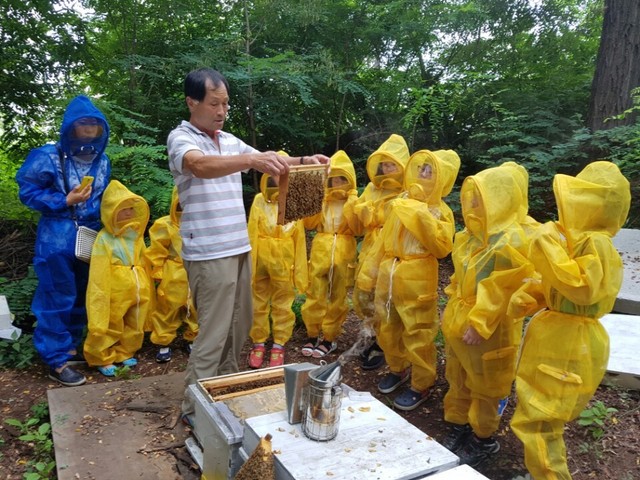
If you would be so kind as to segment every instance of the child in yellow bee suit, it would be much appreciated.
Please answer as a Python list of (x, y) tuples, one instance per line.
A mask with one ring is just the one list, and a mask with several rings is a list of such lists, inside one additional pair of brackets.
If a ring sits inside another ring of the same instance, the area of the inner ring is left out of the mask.
[(451, 254), (455, 229), (454, 215), (443, 199), (452, 189), (460, 167), (460, 157), (452, 150), (427, 151), (421, 150), (411, 156), (405, 169), (405, 192), (390, 202), (384, 226), (361, 271), (362, 288), (373, 290), (373, 284), (363, 280), (375, 282), (375, 307), (380, 323), (378, 339), (390, 371), (378, 384), (379, 392), (387, 394), (395, 391), (407, 380), (411, 380), (410, 386), (395, 398), (394, 407), (407, 411), (415, 409), (427, 399), (428, 392), (436, 380), (436, 349), (434, 341), (439, 329), (438, 300), (438, 260)]
[[(356, 313), (365, 323), (365, 330), (370, 334), (376, 334), (379, 327), (379, 320), (375, 318), (374, 299), (374, 291), (361, 287), (362, 283), (371, 283), (360, 277), (361, 266), (365, 261), (381, 230), (385, 220), (387, 203), (399, 195), (403, 188), (404, 170), (410, 156), (408, 148), (404, 138), (393, 133), (377, 150), (370, 155), (367, 161), (366, 169), (370, 181), (353, 206), (353, 216), (350, 207), (347, 212), (348, 216), (357, 219), (353, 224), (356, 235), (364, 235), (358, 257), (358, 266), (355, 276), (356, 280), (352, 297), (353, 306)], [(363, 369), (370, 370), (378, 368), (384, 364), (384, 356), (374, 337), (369, 346), (361, 355)]]
[(462, 184), (460, 198), (465, 228), (455, 235), (452, 256), (454, 273), (445, 291), (449, 298), (444, 313), (441, 327), (445, 339), (446, 367), (445, 375), (450, 387), (444, 399), (444, 416), (451, 428), (442, 444), (458, 454), (461, 464), (478, 465), (500, 449), (499, 444), (492, 436), (498, 428), (504, 399), (510, 394), (515, 373), (516, 356), (522, 333), (523, 315), (515, 319), (508, 310), (511, 299), (526, 279), (534, 276), (534, 268), (527, 258), (528, 240), (520, 222), (525, 218), (523, 206), (527, 204), (526, 191), (522, 183), (522, 172), (516, 164), (503, 164), (466, 178)]
[(260, 184), (261, 192), (256, 195), (250, 210), (248, 225), (249, 237), (252, 249), (252, 274), (254, 317), (252, 326), (249, 334), (253, 343), (248, 362), (251, 368), (260, 368), (263, 362), (266, 350), (265, 343), (272, 331), (273, 343), (269, 359), (269, 366), (280, 366), (284, 364), (285, 352), (284, 346), (291, 336), (295, 322), (295, 315), (291, 308), (297, 291), (303, 292), (307, 289), (308, 280), (305, 228), (301, 219), (281, 225), (277, 225), (278, 211), (278, 188), (276, 180), (267, 174), (263, 174)]
[(189, 350), (198, 333), (197, 316), (190, 293), (186, 272), (181, 258), (182, 244), (180, 233), (180, 220), (182, 212), (179, 201), (176, 187), (173, 187), (170, 210), (169, 215), (158, 218), (149, 229), (150, 246), (144, 252), (151, 269), (152, 280), (157, 282), (155, 306), (150, 316), (151, 332), (150, 339), (153, 344), (161, 346), (156, 356), (156, 362), (161, 363), (170, 361), (173, 352), (169, 346), (176, 337), (177, 331), (184, 323), (185, 328), (183, 336), (187, 343)]
[[(306, 300), (301, 309), (301, 314), (309, 337), (303, 346), (301, 352), (304, 356), (323, 357), (337, 349), (336, 340), (340, 333), (348, 312), (347, 291), (353, 284), (357, 255), (357, 247), (355, 235), (345, 214), (357, 199), (357, 190), (355, 169), (349, 157), (344, 151), (340, 150), (331, 157), (330, 170), (321, 212), (303, 220), (306, 230), (317, 230), (312, 242), (309, 264), (309, 286), (306, 292)], [(322, 341), (318, 339), (322, 332)]]
[(152, 299), (150, 274), (144, 259), (144, 233), (149, 220), (149, 207), (143, 198), (131, 192), (117, 180), (112, 180), (105, 190), (100, 210), (103, 227), (98, 234), (92, 249), (87, 294), (88, 332), (84, 347), (84, 355), (89, 366), (96, 366), (104, 376), (114, 376), (116, 371), (115, 364), (120, 363), (131, 368), (137, 364), (134, 354), (141, 348), (144, 335), (143, 328), (151, 306)]
[(558, 211), (558, 221), (547, 222), (540, 227), (531, 241), (530, 257), (541, 277), (542, 305), (536, 305), (535, 296), (523, 294), (518, 304), (531, 310), (546, 307), (531, 319), (523, 340), (516, 379), (517, 406), (511, 422), (512, 429), (524, 445), (526, 466), (534, 479), (569, 480), (571, 475), (568, 469), (563, 433), (566, 423), (576, 418), (592, 398), (606, 371), (609, 353), (609, 337), (599, 319), (611, 311), (622, 283), (623, 267), (621, 258), (611, 240), (625, 223), (630, 206), (630, 184), (615, 164), (607, 161), (597, 161), (588, 165), (575, 177), (559, 174), (554, 177), (553, 185)]

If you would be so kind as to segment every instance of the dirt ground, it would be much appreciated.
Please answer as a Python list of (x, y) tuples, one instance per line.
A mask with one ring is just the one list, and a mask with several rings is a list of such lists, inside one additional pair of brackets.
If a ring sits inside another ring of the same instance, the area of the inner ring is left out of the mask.
[[(627, 480), (640, 479), (640, 392), (614, 387), (600, 386), (591, 404), (600, 401), (607, 407), (619, 410), (603, 425), (604, 435), (597, 441), (588, 429), (573, 422), (567, 425), (565, 433), (570, 470), (575, 480), (589, 480), (598, 479)], [(16, 439), (21, 434), (16, 428), (5, 423), (6, 418), (24, 421), (30, 414), (30, 407), (45, 402), (47, 389), (58, 388), (58, 384), (48, 379), (46, 369), (38, 364), (24, 370), (0, 370), (0, 479), (22, 479), (27, 459), (34, 456), (34, 446)], [(476, 469), (492, 480), (509, 480), (526, 475), (522, 445), (509, 428), (509, 421), (513, 413), (516, 398), (512, 396), (504, 413), (497, 437), (501, 445), (500, 453)], [(441, 354), (438, 369), (439, 376), (429, 400), (414, 412), (398, 412), (410, 422), (440, 442), (446, 433), (443, 419), (443, 398), (448, 388), (444, 375), (444, 358)], [(176, 342), (173, 359), (170, 363), (161, 365), (154, 362), (155, 348), (147, 340), (138, 355), (139, 364), (131, 373), (131, 378), (154, 376), (184, 370), (187, 359), (180, 340)], [(379, 379), (387, 371), (384, 367), (375, 371), (362, 371), (357, 357), (343, 367), (343, 382), (357, 390), (370, 392), (390, 406), (394, 397), (380, 394), (375, 387)], [(197, 479), (197, 470), (183, 447), (176, 447), (157, 454), (173, 456), (176, 464), (176, 478)], [(351, 313), (344, 327), (344, 333), (338, 340), (338, 350), (325, 359), (334, 361), (339, 354), (349, 349), (359, 339), (360, 323)], [(306, 335), (303, 327), (297, 327), (287, 349), (286, 363), (310, 361), (299, 352)], [(88, 377), (88, 383), (111, 382), (95, 370), (79, 367)], [(445, 260), (442, 264), (441, 284), (447, 283), (452, 266)], [(158, 416), (158, 429), (165, 428), (165, 420)], [(143, 391), (139, 402), (146, 402)], [(248, 343), (242, 358), (248, 354)]]

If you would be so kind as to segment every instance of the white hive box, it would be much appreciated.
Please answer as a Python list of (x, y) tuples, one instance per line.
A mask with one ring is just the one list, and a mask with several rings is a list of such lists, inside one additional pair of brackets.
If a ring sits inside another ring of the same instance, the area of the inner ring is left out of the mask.
[(18, 328), (12, 325), (12, 315), (10, 312), (8, 304), (5, 296), (0, 295), (0, 338), (5, 339), (12, 340), (16, 340), (21, 334), (21, 329)]
[(640, 390), (640, 361), (638, 361), (638, 353), (640, 349), (640, 315), (607, 314), (600, 319), (610, 338), (610, 353), (605, 382), (615, 384), (627, 388)]
[(618, 233), (612, 240), (616, 248), (620, 254), (624, 264), (623, 283), (613, 308), (614, 312), (636, 315), (640, 315), (640, 230), (634, 229), (621, 229)]
[(489, 480), (488, 478), (467, 465), (461, 465), (454, 468), (425, 477), (421, 480)]
[[(188, 446), (191, 454), (202, 469), (202, 480), (232, 479), (247, 458), (241, 448), (244, 432), (244, 422), (247, 417), (286, 409), (283, 367), (256, 370), (198, 380), (196, 384), (189, 387), (189, 392), (195, 399), (194, 427), (193, 432), (199, 445), (189, 442)], [(226, 386), (234, 392), (228, 393), (223, 392)], [(259, 382), (271, 384), (257, 387)], [(199, 446), (201, 452), (193, 451)]]
[(268, 433), (272, 435), (272, 446), (275, 453), (276, 480), (326, 480), (330, 478), (345, 480), (405, 480), (421, 478), (425, 475), (455, 467), (458, 463), (458, 457), (369, 394), (352, 391), (352, 395), (343, 397), (338, 435), (334, 440), (319, 442), (308, 439), (301, 430), (301, 424), (288, 424), (286, 411), (257, 416), (246, 419), (243, 446), (244, 451), (251, 453), (258, 444), (259, 439)]

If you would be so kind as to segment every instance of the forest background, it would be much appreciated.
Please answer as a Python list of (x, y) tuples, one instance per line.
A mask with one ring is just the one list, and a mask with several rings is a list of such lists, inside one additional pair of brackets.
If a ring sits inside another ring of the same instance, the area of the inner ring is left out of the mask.
[[(550, 182), (557, 172), (575, 174), (590, 160), (601, 158), (616, 162), (633, 185), (632, 208), (626, 227), (639, 227), (640, 151), (640, 2), (632, 0), (250, 0), (207, 2), (200, 0), (51, 0), (6, 0), (0, 6), (0, 212), (2, 239), (0, 263), (0, 292), (7, 296), (17, 327), (32, 329), (29, 302), (36, 281), (32, 271), (14, 261), (22, 232), (33, 233), (38, 216), (19, 202), (14, 176), (30, 149), (57, 138), (62, 113), (71, 97), (87, 93), (106, 114), (111, 126), (111, 139), (107, 152), (113, 163), (113, 176), (150, 202), (152, 221), (168, 212), (172, 180), (167, 167), (166, 136), (187, 115), (182, 82), (187, 71), (204, 66), (220, 69), (230, 81), (231, 110), (225, 128), (260, 150), (284, 150), (292, 154), (347, 152), (355, 164), (360, 188), (368, 183), (365, 167), (368, 156), (392, 133), (403, 135), (411, 150), (453, 148), (463, 160), (457, 186), (448, 200), (461, 224), (457, 191), (464, 177), (511, 159), (526, 167), (530, 176), (530, 213), (541, 222), (553, 219), (556, 209)], [(246, 205), (251, 204), (259, 179), (256, 173), (243, 176)], [(6, 344), (0, 343), (0, 365), (10, 363), (1, 353)]]
[[(14, 176), (30, 149), (57, 139), (62, 114), (70, 98), (81, 93), (89, 95), (106, 115), (112, 130), (107, 153), (113, 162), (112, 176), (149, 201), (153, 220), (168, 213), (172, 182), (167, 166), (166, 137), (187, 115), (182, 83), (187, 71), (204, 66), (220, 70), (229, 80), (231, 108), (225, 129), (261, 150), (284, 150), (293, 155), (345, 151), (355, 164), (361, 190), (368, 181), (365, 169), (367, 157), (393, 133), (404, 136), (412, 152), (422, 149), (454, 149), (461, 157), (462, 165), (456, 188), (448, 199), (461, 229), (458, 192), (464, 177), (511, 159), (523, 165), (530, 174), (530, 214), (541, 222), (554, 219), (556, 209), (551, 184), (556, 172), (574, 174), (595, 158), (616, 162), (632, 184), (632, 207), (626, 228), (640, 228), (640, 30), (640, 2), (633, 0), (228, 0), (214, 2), (199, 0), (3, 0), (0, 11), (0, 294), (6, 295), (17, 326), (27, 333), (16, 342), (0, 341), (0, 367), (25, 367), (36, 362), (29, 333), (34, 327), (29, 305), (37, 280), (23, 261), (26, 248), (30, 251), (38, 215), (20, 204)], [(243, 175), (246, 206), (250, 205), (259, 182), (258, 174)]]

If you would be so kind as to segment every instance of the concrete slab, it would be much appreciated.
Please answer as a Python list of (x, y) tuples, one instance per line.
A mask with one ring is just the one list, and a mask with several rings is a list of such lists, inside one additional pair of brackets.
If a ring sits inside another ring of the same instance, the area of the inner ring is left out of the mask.
[(175, 458), (169, 451), (183, 446), (188, 433), (180, 420), (180, 406), (184, 392), (184, 373), (178, 372), (160, 376), (48, 390), (48, 399), (57, 468), (57, 479), (62, 480), (84, 478), (109, 480), (117, 478), (124, 479), (131, 478), (152, 480), (185, 478), (179, 473)]
[(619, 233), (613, 238), (614, 245), (621, 255), (624, 265), (624, 274), (623, 283), (614, 306), (614, 312), (637, 315), (640, 315), (640, 230), (636, 229), (621, 229)]
[(604, 382), (608, 384), (615, 384), (627, 388), (640, 390), (640, 362), (637, 357), (640, 350), (640, 315), (607, 314), (600, 320), (610, 336), (610, 357)]

